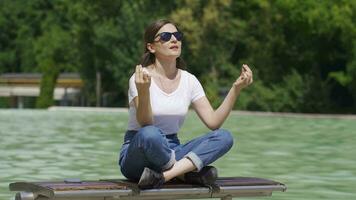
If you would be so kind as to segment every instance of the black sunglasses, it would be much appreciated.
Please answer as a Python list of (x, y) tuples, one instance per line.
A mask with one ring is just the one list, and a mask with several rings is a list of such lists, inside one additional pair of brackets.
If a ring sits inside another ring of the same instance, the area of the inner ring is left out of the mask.
[(172, 32), (174, 33), (168, 32), (164, 32), (160, 33), (154, 37), (157, 38), (159, 36), (160, 36), (160, 40), (164, 42), (166, 42), (170, 40), (173, 34), (175, 38), (179, 41), (181, 41), (183, 38), (183, 33), (178, 31), (176, 32)]

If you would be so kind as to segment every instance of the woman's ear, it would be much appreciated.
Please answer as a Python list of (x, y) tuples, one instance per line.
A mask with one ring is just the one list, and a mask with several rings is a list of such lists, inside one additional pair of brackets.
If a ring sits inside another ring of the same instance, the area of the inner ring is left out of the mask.
[(147, 43), (146, 47), (150, 53), (155, 53), (155, 50), (153, 44), (149, 43)]

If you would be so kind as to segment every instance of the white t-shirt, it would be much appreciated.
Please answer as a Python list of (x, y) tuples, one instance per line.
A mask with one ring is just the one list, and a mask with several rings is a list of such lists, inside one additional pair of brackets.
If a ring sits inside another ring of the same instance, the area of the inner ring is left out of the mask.
[[(179, 70), (181, 71), (181, 75), (179, 84), (176, 90), (168, 94), (161, 90), (152, 78), (151, 80), (150, 91), (150, 95), (151, 105), (153, 117), (153, 125), (161, 129), (163, 133), (167, 135), (177, 133), (181, 127), (183, 123), (189, 107), (191, 103), (206, 95), (202, 86), (196, 77), (192, 74), (184, 70)], [(137, 121), (136, 116), (136, 109), (134, 105), (133, 98), (139, 95), (138, 94), (135, 82), (135, 77), (136, 76), (132, 75), (129, 81), (129, 88), (128, 92), (129, 104), (129, 117), (128, 130), (137, 130), (141, 127)]]

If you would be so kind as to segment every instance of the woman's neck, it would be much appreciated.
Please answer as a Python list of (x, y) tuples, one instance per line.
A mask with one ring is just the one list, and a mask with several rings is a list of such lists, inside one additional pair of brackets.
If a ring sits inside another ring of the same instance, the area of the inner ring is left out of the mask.
[(174, 79), (176, 77), (178, 70), (178, 69), (176, 66), (176, 60), (169, 60), (157, 59), (156, 57), (154, 65), (156, 72), (160, 74), (162, 76), (164, 76), (170, 79)]

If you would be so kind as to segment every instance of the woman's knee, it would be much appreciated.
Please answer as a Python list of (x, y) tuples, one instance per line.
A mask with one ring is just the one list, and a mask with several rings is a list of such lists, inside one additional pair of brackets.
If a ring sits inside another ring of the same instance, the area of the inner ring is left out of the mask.
[(148, 125), (150, 126), (145, 126), (140, 129), (137, 133), (139, 138), (145, 141), (155, 141), (162, 137), (162, 135), (160, 129), (152, 125)]
[(231, 149), (232, 145), (233, 147), (234, 139), (230, 131), (223, 129), (217, 129), (219, 130), (215, 130), (220, 140), (223, 144), (222, 147), (228, 148), (227, 149), (227, 150)]

